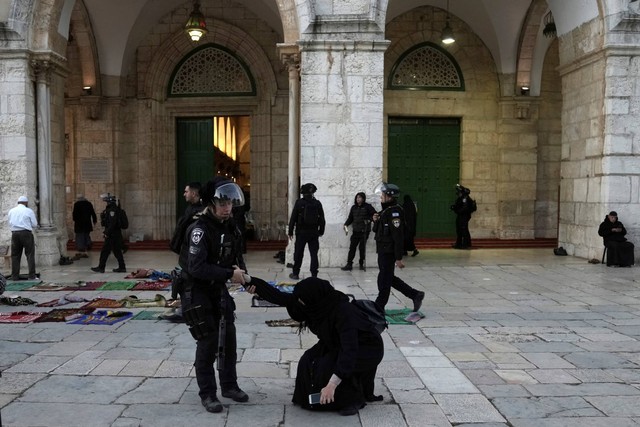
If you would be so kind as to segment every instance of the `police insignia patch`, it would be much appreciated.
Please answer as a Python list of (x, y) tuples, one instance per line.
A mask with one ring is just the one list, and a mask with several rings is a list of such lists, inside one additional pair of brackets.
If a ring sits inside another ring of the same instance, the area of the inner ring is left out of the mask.
[(395, 228), (399, 228), (401, 223), (400, 219), (394, 219), (393, 218), (392, 223)]
[(191, 236), (192, 243), (196, 244), (197, 245), (200, 241), (204, 234), (204, 232), (202, 229), (198, 228), (194, 228), (191, 235), (192, 237)]
[(110, 211), (110, 216), (113, 217), (115, 216), (115, 211)]

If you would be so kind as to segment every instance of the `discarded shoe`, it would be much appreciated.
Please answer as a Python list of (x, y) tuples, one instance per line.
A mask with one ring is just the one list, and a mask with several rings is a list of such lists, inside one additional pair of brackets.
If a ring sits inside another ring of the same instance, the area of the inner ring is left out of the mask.
[(120, 268), (115, 268), (111, 271), (120, 273), (124, 272), (127, 272), (127, 269), (124, 267), (118, 267)]
[(425, 293), (421, 291), (418, 291), (417, 295), (413, 298), (413, 312), (418, 312), (422, 304), (423, 298), (424, 300)]
[(92, 267), (91, 270), (98, 273), (103, 273), (106, 271), (102, 268), (98, 267)]
[(414, 257), (418, 255), (419, 253), (420, 252), (416, 249), (417, 250), (414, 250), (411, 256), (412, 257)]
[(365, 396), (365, 400), (368, 402), (374, 402), (383, 401), (383, 399), (384, 399), (382, 395), (373, 395), (373, 394), (369, 396)]
[(216, 398), (208, 397), (206, 398), (201, 400), (202, 404), (208, 412), (217, 413), (221, 412), (223, 410), (223, 406), (219, 400)]
[(289, 275), (289, 279), (290, 278), (294, 280), (299, 280), (299, 276), (298, 274), (290, 273)]
[(231, 398), (233, 400), (237, 402), (246, 402), (249, 400), (249, 396), (243, 391), (238, 387), (237, 387), (222, 391), (222, 396), (227, 398)]

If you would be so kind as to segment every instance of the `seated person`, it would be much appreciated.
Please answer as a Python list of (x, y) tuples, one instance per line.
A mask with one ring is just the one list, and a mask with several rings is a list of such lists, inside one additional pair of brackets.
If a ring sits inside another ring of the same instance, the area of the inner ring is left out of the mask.
[[(374, 396), (374, 381), (377, 368), (384, 355), (384, 347), (382, 339), (372, 323), (349, 301), (349, 297), (343, 293), (334, 289), (328, 281), (311, 277), (297, 283), (292, 294), (284, 294), (260, 279), (253, 277), (247, 285), (247, 290), (271, 302), (286, 306), (291, 318), (301, 323), (301, 330), (308, 329), (317, 336), (319, 341), (304, 353), (299, 361), (295, 387), (292, 402), (306, 409), (338, 411), (342, 415), (354, 415), (369, 402), (382, 400), (382, 396)], [(319, 405), (309, 405), (309, 394), (321, 393)]]
[(603, 237), (605, 247), (607, 248), (607, 266), (612, 266), (629, 267), (634, 264), (634, 245), (624, 237), (627, 232), (624, 226), (618, 219), (616, 211), (611, 211), (605, 218), (599, 227), (598, 234)]

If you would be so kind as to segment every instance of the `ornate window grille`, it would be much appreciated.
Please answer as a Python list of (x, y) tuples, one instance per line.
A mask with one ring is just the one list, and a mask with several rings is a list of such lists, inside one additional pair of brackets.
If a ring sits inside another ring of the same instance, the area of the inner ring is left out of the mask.
[(427, 42), (415, 46), (403, 53), (393, 67), (390, 74), (388, 84), (389, 89), (398, 90), (444, 90), (465, 91), (464, 82), (462, 73), (457, 63), (451, 54), (435, 44)]
[(177, 65), (171, 77), (168, 93), (168, 97), (200, 97), (223, 96), (249, 96), (256, 95), (255, 81), (247, 65), (235, 54), (222, 46), (211, 44), (206, 44), (194, 50)]

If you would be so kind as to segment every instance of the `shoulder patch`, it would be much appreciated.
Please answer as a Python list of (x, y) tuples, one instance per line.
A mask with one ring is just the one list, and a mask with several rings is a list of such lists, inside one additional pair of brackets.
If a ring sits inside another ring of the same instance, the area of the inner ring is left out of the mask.
[(197, 227), (192, 230), (191, 236), (191, 240), (193, 244), (197, 245), (200, 241), (204, 235), (204, 230), (198, 227)]
[(110, 211), (110, 216), (113, 217), (115, 216), (115, 211)]
[(392, 223), (395, 228), (399, 228), (401, 223), (400, 219), (398, 218), (399, 219), (394, 219), (393, 218)]

